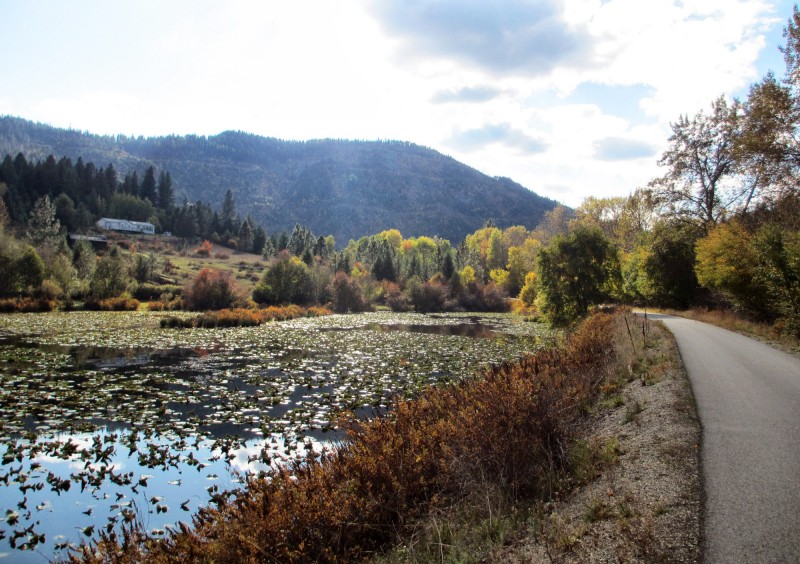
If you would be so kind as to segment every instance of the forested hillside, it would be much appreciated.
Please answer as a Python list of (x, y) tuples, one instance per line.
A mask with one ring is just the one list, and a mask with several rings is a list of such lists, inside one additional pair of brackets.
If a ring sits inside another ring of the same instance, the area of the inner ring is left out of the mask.
[(518, 225), (535, 228), (545, 212), (557, 205), (506, 178), (492, 178), (431, 149), (403, 142), (372, 142), (333, 140), (290, 142), (238, 132), (226, 132), (210, 137), (189, 135), (151, 138), (95, 135), (79, 131), (59, 129), (13, 117), (1, 117), (0, 122), (0, 155), (24, 153), (29, 160), (44, 160), (49, 155), (95, 162), (99, 166), (113, 165), (122, 175), (136, 170), (141, 176), (149, 166), (171, 172), (177, 203), (203, 201), (219, 209), (228, 188), (233, 192), (241, 214), (250, 216), (270, 232), (289, 231), (299, 222), (317, 233), (332, 234), (339, 243), (393, 227), (410, 236), (426, 235), (459, 241), (492, 218), (499, 227)]

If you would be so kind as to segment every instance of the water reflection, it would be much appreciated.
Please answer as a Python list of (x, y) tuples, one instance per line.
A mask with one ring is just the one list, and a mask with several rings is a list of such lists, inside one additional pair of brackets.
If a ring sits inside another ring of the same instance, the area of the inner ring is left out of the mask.
[(502, 335), (493, 326), (475, 321), (468, 323), (419, 324), (387, 323), (374, 323), (353, 327), (335, 327), (325, 328), (321, 331), (350, 331), (354, 329), (364, 331), (393, 332), (406, 332), (445, 336), (450, 336), (474, 338), (496, 338)]
[(112, 531), (115, 527), (139, 519), (146, 530), (158, 534), (182, 521), (190, 523), (192, 514), (202, 506), (225, 499), (228, 493), (240, 487), (246, 475), (267, 471), (286, 461), (330, 448), (333, 443), (309, 436), (299, 440), (289, 440), (277, 434), (247, 441), (192, 438), (179, 442), (163, 439), (146, 439), (118, 434), (106, 429), (96, 433), (57, 434), (53, 439), (40, 439), (30, 444), (18, 443), (20, 457), (4, 463), (0, 478), (0, 503), (3, 513), (0, 529), (15, 552), (0, 552), (0, 562), (40, 562), (43, 554), (50, 556), (65, 556), (68, 547), (78, 545), (90, 535), (101, 530)]
[(410, 325), (398, 324), (372, 324), (364, 326), (362, 329), (369, 330), (375, 330), (383, 332), (398, 331), (404, 331), (445, 336), (454, 336), (474, 338), (494, 338), (499, 335), (491, 326), (479, 323), (461, 323), (459, 324), (445, 324), (437, 325), (415, 324)]
[[(516, 357), (538, 346), (531, 327), (463, 317), (438, 320), (417, 315), (358, 315), (316, 319), (244, 329), (183, 331), (159, 330), (151, 335), (137, 335), (136, 346), (118, 346), (132, 341), (114, 329), (82, 340), (75, 337), (88, 331), (80, 322), (91, 317), (77, 313), (57, 318), (63, 327), (42, 337), (30, 333), (0, 337), (0, 398), (0, 539), (2, 546), (28, 547), (37, 551), (0, 552), (9, 562), (31, 561), (60, 554), (57, 547), (90, 539), (83, 531), (97, 532), (140, 516), (146, 529), (160, 531), (180, 520), (189, 521), (192, 512), (239, 485), (238, 472), (259, 472), (342, 437), (333, 427), (338, 413), (350, 409), (361, 419), (385, 413), (394, 396), (412, 394), (426, 385), (470, 376), (480, 365)], [(144, 319), (118, 315), (112, 321)], [(47, 321), (51, 316), (39, 316), (26, 319)]]

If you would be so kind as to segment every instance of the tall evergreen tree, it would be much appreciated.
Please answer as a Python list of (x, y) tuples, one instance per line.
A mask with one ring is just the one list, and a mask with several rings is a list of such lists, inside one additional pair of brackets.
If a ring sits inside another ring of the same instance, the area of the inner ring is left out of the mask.
[(38, 249), (49, 247), (55, 249), (59, 243), (61, 226), (56, 216), (56, 208), (51, 202), (49, 197), (45, 195), (37, 201), (31, 214), (28, 224), (28, 229), (26, 233), (27, 239)]
[(253, 229), (250, 222), (250, 218), (248, 216), (241, 224), (239, 228), (237, 240), (238, 240), (237, 246), (238, 250), (245, 252), (251, 252), (253, 247)]
[(253, 235), (253, 239), (252, 252), (259, 255), (263, 253), (267, 239), (266, 231), (259, 225), (255, 229)]
[(136, 171), (131, 172), (133, 173), (128, 173), (125, 177), (123, 184), (123, 191), (128, 194), (133, 195), (138, 197), (140, 191), (138, 175)]
[(223, 232), (234, 233), (237, 227), (237, 223), (236, 219), (237, 215), (235, 199), (232, 191), (229, 188), (226, 192), (220, 212), (220, 227)]
[(171, 176), (168, 171), (162, 171), (159, 176), (158, 189), (158, 207), (166, 211), (168, 211), (172, 209), (174, 205), (174, 189), (173, 189)]
[(313, 250), (316, 240), (312, 232), (306, 227), (300, 224), (296, 224), (294, 229), (289, 239), (287, 247), (292, 254), (301, 258), (307, 250), (313, 252)]
[(140, 197), (149, 201), (154, 204), (158, 203), (156, 178), (155, 177), (155, 172), (153, 166), (149, 166), (146, 170), (140, 189)]

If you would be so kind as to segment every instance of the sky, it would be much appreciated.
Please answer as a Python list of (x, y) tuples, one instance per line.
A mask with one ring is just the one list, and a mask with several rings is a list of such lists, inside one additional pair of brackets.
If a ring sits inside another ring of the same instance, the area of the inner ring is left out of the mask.
[(2, 57), (0, 88), (0, 114), (93, 133), (152, 136), (176, 134), (214, 135), (229, 129), (289, 140), (325, 139), (404, 140), (432, 148), (492, 176), (508, 177), (539, 194), (576, 207), (588, 196), (624, 196), (665, 172), (656, 163), (667, 146), (671, 122), (707, 109), (717, 96), (740, 97), (770, 69), (783, 75), (782, 33), (794, 4), (783, 0), (269, 0), (258, 1), (154, 0), (118, 1), (0, 0)]

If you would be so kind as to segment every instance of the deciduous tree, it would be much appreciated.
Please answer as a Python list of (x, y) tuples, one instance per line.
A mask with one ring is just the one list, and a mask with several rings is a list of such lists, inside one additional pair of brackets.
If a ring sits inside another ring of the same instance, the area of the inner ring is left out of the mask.
[(741, 178), (737, 178), (737, 168), (734, 151), (734, 142), (737, 135), (740, 107), (738, 103), (728, 104), (724, 97), (720, 97), (713, 102), (710, 113), (700, 112), (690, 119), (682, 115), (677, 122), (672, 124), (672, 134), (669, 139), (669, 146), (659, 161), (659, 165), (666, 167), (667, 171), (665, 175), (651, 182), (655, 195), (664, 208), (664, 212), (677, 219), (693, 223), (705, 230), (709, 229), (726, 215), (746, 193)]
[(305, 305), (313, 300), (312, 277), (308, 266), (297, 257), (282, 251), (274, 260), (253, 292), (253, 298), (255, 302), (272, 305), (291, 304)]
[(580, 227), (568, 235), (556, 237), (551, 244), (540, 252), (538, 262), (539, 290), (538, 302), (539, 308), (551, 323), (558, 326), (570, 325), (586, 314), (590, 306), (601, 303), (612, 296), (619, 281), (619, 263), (617, 251), (598, 229), (589, 229)]

